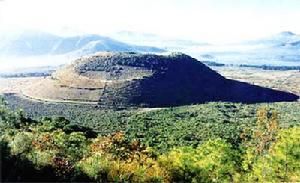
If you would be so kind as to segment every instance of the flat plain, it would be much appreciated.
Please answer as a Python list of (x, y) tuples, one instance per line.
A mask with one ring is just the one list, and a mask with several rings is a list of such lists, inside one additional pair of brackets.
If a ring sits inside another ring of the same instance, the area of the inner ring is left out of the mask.
[(255, 68), (232, 67), (213, 67), (214, 70), (218, 72), (225, 77), (229, 79), (232, 79), (241, 81), (246, 82), (264, 87), (280, 90), (290, 92), (295, 94), (299, 96), (300, 94), (300, 71), (298, 70), (289, 70), (285, 71), (275, 70), (266, 70)]

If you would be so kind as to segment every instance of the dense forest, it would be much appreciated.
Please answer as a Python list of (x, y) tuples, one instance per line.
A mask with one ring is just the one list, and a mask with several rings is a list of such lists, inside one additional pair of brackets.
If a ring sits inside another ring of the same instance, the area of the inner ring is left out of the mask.
[[(123, 122), (137, 125), (128, 127), (129, 131), (111, 128), (107, 133), (100, 133), (92, 127), (84, 126), (79, 123), (74, 123), (63, 117), (43, 117), (32, 119), (22, 111), (9, 109), (5, 101), (1, 100), (0, 112), (1, 168), (1, 181), (68, 181), (85, 182), (89, 181), (102, 182), (252, 182), (256, 181), (263, 182), (296, 182), (300, 180), (300, 129), (296, 122), (282, 124), (279, 114), (274, 110), (263, 107), (258, 107), (253, 122), (241, 128), (231, 125), (232, 121), (216, 121), (221, 119), (218, 112), (209, 118), (215, 118), (214, 123), (197, 122), (197, 106), (191, 107), (190, 114), (183, 113), (184, 108), (163, 110), (144, 113), (128, 113), (126, 118), (134, 118), (134, 122)], [(148, 123), (153, 117), (160, 125)], [(192, 128), (188, 127), (192, 123), (186, 123), (186, 119), (194, 121)], [(147, 129), (154, 135), (150, 136), (146, 133)], [(170, 129), (173, 122), (169, 119), (174, 119), (174, 126)], [(223, 104), (227, 109), (231, 104)], [(206, 127), (197, 129), (197, 125)], [(182, 115), (190, 116), (184, 119)], [(193, 128), (195, 131), (187, 132)], [(237, 124), (239, 119), (235, 119)]]

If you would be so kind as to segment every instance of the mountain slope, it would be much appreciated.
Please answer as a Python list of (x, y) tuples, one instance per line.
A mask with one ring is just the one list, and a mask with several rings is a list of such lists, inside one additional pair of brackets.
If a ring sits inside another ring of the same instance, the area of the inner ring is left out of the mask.
[(300, 39), (300, 35), (298, 35), (292, 32), (288, 31), (284, 31), (277, 34), (273, 35), (269, 37), (259, 39), (245, 42), (243, 43), (248, 44), (254, 44), (252, 45), (258, 44), (266, 46), (266, 47), (271, 46), (279, 46), (286, 43), (291, 42), (299, 41)]
[[(223, 49), (218, 50), (218, 47), (213, 47), (209, 50), (200, 54), (205, 54), (210, 55), (215, 58), (207, 61), (215, 61), (220, 63), (231, 64), (263, 65), (286, 66), (300, 66), (300, 35), (298, 35), (288, 31), (277, 34), (269, 37), (256, 40), (248, 41), (236, 44), (223, 46)], [(202, 50), (197, 50), (200, 52)]]
[(8, 37), (6, 40), (3, 40), (4, 35), (1, 40), (2, 44), (0, 44), (0, 55), (24, 56), (44, 55), (49, 53), (55, 44), (61, 40), (62, 39), (61, 37), (46, 33), (42, 32), (23, 32), (23, 33)]
[(188, 48), (193, 47), (208, 45), (208, 43), (200, 42), (191, 40), (177, 39), (168, 38), (154, 34), (142, 33), (127, 31), (121, 31), (110, 35), (114, 38), (120, 40), (124, 42), (132, 44), (145, 45), (150, 46), (159, 47), (172, 51), (182, 51)]
[(163, 52), (164, 50), (158, 48), (145, 46), (140, 46), (129, 44), (124, 43), (107, 37), (96, 35), (87, 35), (68, 37), (63, 37), (41, 32), (27, 31), (20, 34), (13, 36), (5, 38), (5, 36), (0, 38), (0, 55), (5, 56), (30, 56), (53, 55), (58, 55), (67, 54), (73, 56), (82, 56), (88, 54), (92, 54), (99, 51), (126, 51), (149, 52)]

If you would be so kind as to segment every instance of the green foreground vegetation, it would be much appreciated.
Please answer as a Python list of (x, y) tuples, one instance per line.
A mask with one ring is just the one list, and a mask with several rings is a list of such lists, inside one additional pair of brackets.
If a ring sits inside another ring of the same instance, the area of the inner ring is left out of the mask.
[(153, 147), (160, 152), (164, 152), (175, 146), (191, 146), (196, 147), (207, 140), (212, 139), (221, 138), (230, 142), (237, 147), (241, 142), (240, 134), (245, 131), (254, 127), (257, 120), (257, 110), (266, 106), (269, 110), (278, 111), (279, 125), (284, 128), (300, 125), (300, 102), (287, 103), (257, 104), (248, 105), (236, 103), (222, 103), (215, 102), (198, 105), (194, 105), (146, 111), (137, 109), (133, 109), (118, 111), (96, 108), (90, 105), (79, 105), (60, 103), (54, 103), (34, 102), (11, 95), (5, 97), (9, 108), (15, 111), (22, 109), (27, 118), (33, 119), (37, 121), (42, 121), (46, 117), (63, 117), (70, 121), (71, 125), (79, 125), (84, 127), (93, 129), (97, 134), (105, 136), (120, 131), (124, 132), (126, 137), (130, 140), (138, 140), (144, 145)]
[(33, 108), (24, 108), (27, 114), (19, 110), (11, 110), (5, 102), (1, 100), (0, 109), (0, 116), (1, 170), (1, 181), (40, 181), (113, 182), (296, 182), (300, 181), (300, 126), (299, 103), (280, 103), (267, 106), (263, 105), (248, 105), (225, 103), (211, 103), (200, 105), (172, 108), (146, 112), (142, 111), (109, 111), (84, 109), (74, 106), (68, 110), (61, 110), (61, 117), (42, 117), (56, 114), (57, 106), (51, 108), (52, 103), (46, 105), (48, 114), (42, 114), (47, 110), (42, 107), (33, 112)]

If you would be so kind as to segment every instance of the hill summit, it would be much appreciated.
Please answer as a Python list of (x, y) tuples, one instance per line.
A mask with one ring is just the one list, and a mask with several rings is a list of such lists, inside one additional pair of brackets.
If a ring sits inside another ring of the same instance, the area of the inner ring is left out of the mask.
[(42, 80), (30, 86), (23, 92), (26, 96), (37, 99), (53, 101), (84, 102), (94, 103), (104, 107), (128, 107), (132, 106), (155, 107), (159, 107), (174, 106), (201, 103), (212, 101), (224, 101), (250, 103), (262, 102), (291, 101), (299, 99), (296, 95), (285, 92), (260, 87), (237, 81), (227, 79), (211, 69), (199, 61), (187, 55), (179, 53), (173, 53), (169, 55), (142, 54), (131, 52), (104, 52), (88, 57), (83, 57), (64, 67), (58, 70), (50, 77)]

